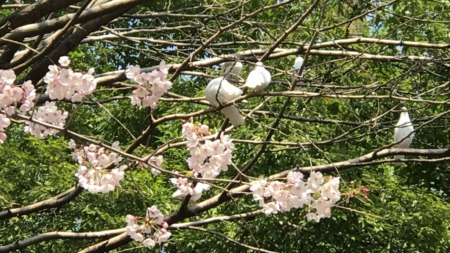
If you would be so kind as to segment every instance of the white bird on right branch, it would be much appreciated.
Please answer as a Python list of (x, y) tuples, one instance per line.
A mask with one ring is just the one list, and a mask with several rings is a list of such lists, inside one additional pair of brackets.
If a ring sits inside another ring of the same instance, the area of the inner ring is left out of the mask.
[(271, 81), (271, 76), (270, 72), (266, 69), (264, 67), (263, 63), (258, 61), (255, 66), (254, 70), (251, 71), (248, 76), (245, 83), (242, 87), (243, 88), (250, 88), (256, 91), (261, 91), (269, 85)]
[[(399, 121), (397, 123), (394, 132), (394, 141), (395, 143), (400, 142), (394, 146), (397, 148), (409, 148), (413, 140), (414, 136), (414, 128), (412, 124), (406, 107), (402, 107), (401, 109), (402, 111), (400, 115)], [(403, 159), (406, 157), (403, 155), (396, 155), (395, 154), (394, 159)]]

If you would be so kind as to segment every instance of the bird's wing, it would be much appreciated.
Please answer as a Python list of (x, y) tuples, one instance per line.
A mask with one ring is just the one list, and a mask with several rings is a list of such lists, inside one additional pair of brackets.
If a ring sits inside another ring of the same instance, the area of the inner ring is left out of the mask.
[(263, 68), (260, 71), (264, 79), (264, 84), (268, 85), (271, 81), (271, 75), (269, 71), (267, 69)]
[(243, 87), (246, 87), (254, 89), (261, 85), (264, 81), (264, 77), (261, 72), (257, 69), (253, 69), (249, 74)]
[(205, 95), (207, 100), (214, 106), (219, 106), (219, 104), (216, 98), (216, 96), (220, 97), (220, 93), (219, 96), (217, 95), (218, 89), (219, 86), (223, 79), (224, 78), (216, 78), (212, 80), (211, 80), (207, 86), (205, 90)]
[(238, 76), (239, 76), (242, 70), (243, 65), (242, 64), (241, 62), (233, 62), (231, 71), (230, 72), (235, 75)]
[(220, 64), (220, 72), (222, 76), (223, 76), (230, 72), (233, 65), (231, 64), (234, 62), (224, 62)]
[(295, 70), (299, 70), (303, 64), (304, 60), (302, 57), (297, 57), (295, 60), (293, 67)]
[[(415, 130), (410, 122), (408, 123), (403, 124), (405, 125), (400, 125), (395, 128), (394, 133), (394, 142), (398, 142), (402, 140), (404, 140), (400, 143), (395, 146), (401, 148), (408, 148), (413, 140), (414, 134), (410, 134)], [(409, 136), (406, 138), (404, 137)]]
[(227, 82), (223, 82), (220, 88), (219, 96), (219, 100), (222, 102), (228, 102), (242, 95), (243, 91), (239, 88), (233, 85), (227, 81), (225, 80)]

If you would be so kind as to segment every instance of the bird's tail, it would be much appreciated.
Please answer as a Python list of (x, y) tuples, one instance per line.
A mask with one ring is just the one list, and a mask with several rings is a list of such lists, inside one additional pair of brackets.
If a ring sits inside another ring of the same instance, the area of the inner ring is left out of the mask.
[(396, 160), (400, 159), (404, 159), (406, 157), (403, 155), (395, 155), (394, 158)]
[(243, 123), (244, 121), (244, 119), (240, 113), (237, 107), (233, 105), (232, 105), (222, 109), (221, 111), (230, 121), (232, 125), (236, 127)]
[(298, 71), (293, 68), (290, 70), (292, 71), (291, 82), (292, 83), (294, 83), (296, 81), (298, 73)]
[[(406, 165), (406, 163), (402, 162), (393, 162), (393, 165), (399, 167), (407, 166)], [(394, 160), (403, 159), (406, 157), (403, 155), (395, 155), (394, 158)]]

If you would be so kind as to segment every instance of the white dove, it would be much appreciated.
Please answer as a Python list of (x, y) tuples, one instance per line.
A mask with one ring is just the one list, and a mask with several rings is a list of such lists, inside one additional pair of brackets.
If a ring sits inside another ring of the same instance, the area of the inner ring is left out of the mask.
[(245, 87), (253, 89), (256, 91), (260, 91), (267, 87), (271, 81), (271, 76), (270, 72), (265, 69), (263, 63), (258, 61), (256, 64), (255, 69), (250, 72), (243, 87)]
[(225, 77), (226, 80), (230, 82), (235, 83), (239, 80), (239, 76), (241, 72), (243, 66), (241, 62), (225, 62), (220, 64), (221, 69), (220, 71), (221, 75)]
[[(414, 133), (412, 133), (414, 130), (413, 126), (410, 120), (408, 112), (406, 107), (402, 107), (401, 109), (402, 111), (400, 115), (399, 121), (397, 123), (394, 132), (394, 142), (396, 143), (400, 141), (402, 141), (400, 143), (396, 144), (395, 148), (409, 148), (409, 147), (412, 142), (414, 137)], [(395, 154), (394, 159), (403, 159), (406, 157), (403, 155), (396, 155)], [(406, 138), (404, 137), (409, 136)]]
[[(206, 99), (214, 106), (217, 107), (224, 103), (228, 103), (230, 101), (239, 97), (243, 92), (243, 91), (229, 82), (223, 77), (219, 77), (210, 81), (205, 90)], [(233, 126), (238, 126), (244, 122), (244, 119), (235, 105), (230, 105), (220, 110), (230, 121)]]
[(293, 66), (293, 69), (296, 71), (300, 70), (301, 66), (302, 66), (304, 61), (303, 57), (300, 56), (296, 58)]
[[(304, 62), (304, 61), (303, 57), (300, 56), (296, 58), (291, 70), (292, 70), (292, 81), (290, 82), (294, 83), (297, 79), (298, 74), (299, 76), (299, 71), (302, 66)], [(299, 90), (300, 88), (300, 87), (296, 85), (297, 86), (293, 89), (295, 90)], [(304, 82), (300, 81), (300, 84), (304, 84)], [(303, 72), (301, 76), (302, 78), (304, 72)]]

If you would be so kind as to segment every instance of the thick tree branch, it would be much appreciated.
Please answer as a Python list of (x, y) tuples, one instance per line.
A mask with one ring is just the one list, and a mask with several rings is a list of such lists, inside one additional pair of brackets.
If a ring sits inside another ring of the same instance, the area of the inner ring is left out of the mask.
[(112, 238), (101, 242), (90, 246), (78, 252), (81, 253), (93, 253), (106, 252), (113, 249), (117, 248), (130, 242), (132, 238), (128, 237), (128, 236), (126, 232)]
[[(61, 17), (38, 23), (31, 24), (22, 26), (11, 31), (3, 37), (3, 38), (14, 40), (20, 40), (26, 37), (29, 37), (51, 32), (61, 28), (68, 22), (71, 20), (74, 14), (68, 14)], [(139, 4), (145, 0), (114, 0), (98, 6), (93, 7), (92, 9), (87, 10), (77, 19), (77, 23), (86, 22), (103, 15), (107, 15), (111, 13), (123, 9), (128, 9)], [(4, 42), (0, 41), (0, 45), (4, 45)]]
[(4, 210), (0, 212), (0, 220), (22, 215), (33, 213), (46, 209), (60, 207), (67, 203), (71, 201), (82, 192), (82, 188), (79, 186), (70, 189), (58, 195), (46, 200), (42, 201), (23, 207)]
[(69, 5), (74, 4), (81, 1), (79, 0), (69, 0), (65, 1), (55, 0), (43, 0), (30, 5), (27, 5), (8, 16), (0, 21), (0, 37), (2, 37), (6, 34), (12, 30), (24, 25), (31, 23), (33, 23), (29, 21), (36, 21), (40, 18), (44, 17), (56, 11), (67, 8)]

